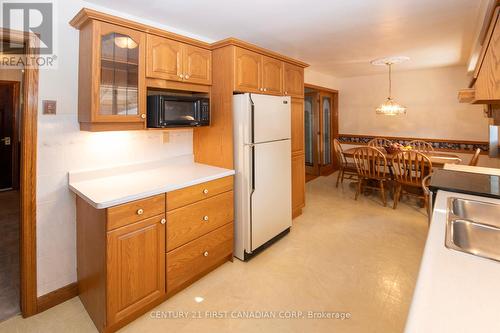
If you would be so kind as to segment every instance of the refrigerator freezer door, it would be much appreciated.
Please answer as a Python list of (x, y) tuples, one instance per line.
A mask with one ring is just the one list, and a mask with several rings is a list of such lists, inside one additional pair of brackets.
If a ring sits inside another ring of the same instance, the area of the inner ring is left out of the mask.
[(253, 94), (250, 95), (254, 105), (253, 113), (254, 135), (254, 143), (266, 142), (275, 140), (288, 139), (291, 137), (291, 100), (289, 96), (284, 97)]
[(254, 250), (276, 236), (283, 231), (290, 228), (292, 219), (291, 212), (291, 145), (290, 140), (282, 140), (273, 142), (257, 144), (254, 145), (253, 163), (254, 167), (253, 173), (254, 189), (251, 199), (251, 250)]

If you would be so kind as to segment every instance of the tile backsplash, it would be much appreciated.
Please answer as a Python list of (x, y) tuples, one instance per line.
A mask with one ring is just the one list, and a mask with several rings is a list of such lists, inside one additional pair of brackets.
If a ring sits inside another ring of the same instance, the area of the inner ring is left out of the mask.
[(38, 125), (37, 170), (37, 238), (38, 296), (42, 295), (76, 281), (76, 229), (75, 196), (68, 188), (68, 171), (100, 168), (142, 162), (159, 160), (192, 153), (192, 129), (170, 132), (168, 143), (164, 143), (162, 131), (86, 132), (80, 131), (76, 114), (61, 114), (54, 116), (39, 115)]

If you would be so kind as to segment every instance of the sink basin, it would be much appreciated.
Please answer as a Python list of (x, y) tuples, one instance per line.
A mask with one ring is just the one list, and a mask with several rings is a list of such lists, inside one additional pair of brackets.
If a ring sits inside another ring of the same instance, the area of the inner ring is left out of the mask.
[(448, 216), (446, 230), (446, 237), (445, 244), (447, 248), (467, 253), (489, 259), (500, 261), (500, 205), (456, 198), (450, 198), (448, 205)]
[(499, 227), (500, 229), (500, 205), (471, 200), (462, 199), (458, 198), (451, 198), (449, 206), (450, 212), (453, 215), (459, 218), (469, 220), (480, 223), (483, 223)]

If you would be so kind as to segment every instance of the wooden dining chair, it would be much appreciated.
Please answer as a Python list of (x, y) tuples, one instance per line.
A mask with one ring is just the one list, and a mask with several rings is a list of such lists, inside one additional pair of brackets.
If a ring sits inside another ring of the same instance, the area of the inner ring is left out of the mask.
[(477, 166), (479, 160), (479, 156), (481, 152), (481, 149), (479, 148), (477, 148), (468, 165), (471, 166)]
[(334, 138), (333, 142), (334, 150), (339, 166), (339, 171), (336, 183), (336, 187), (338, 187), (339, 181), (343, 184), (343, 181), (346, 176), (348, 180), (349, 179), (354, 179), (358, 177), (357, 169), (355, 163), (348, 161), (343, 152), (342, 146), (338, 140)]
[(393, 142), (387, 139), (383, 138), (374, 138), (368, 142), (368, 146), (377, 148), (382, 149), (385, 147), (390, 146)]
[(412, 140), (414, 141), (410, 141), (408, 145), (412, 147), (415, 151), (424, 152), (433, 152), (434, 150), (433, 146), (428, 142), (421, 140)]
[[(422, 183), (424, 178), (432, 172), (432, 161), (424, 154), (417, 151), (400, 151), (392, 158), (392, 166), (396, 183), (396, 187), (394, 195), (394, 203), (393, 208), (396, 209), (402, 193), (416, 196), (420, 198), (424, 201), (424, 207), (425, 205), (425, 193), (422, 193)], [(414, 191), (410, 191), (411, 188)]]
[[(358, 176), (358, 184), (355, 199), (356, 200), (363, 191), (365, 186), (373, 189), (380, 190), (382, 201), (384, 206), (387, 206), (384, 183), (389, 182), (391, 179), (389, 168), (385, 155), (378, 149), (374, 147), (363, 147), (355, 149), (353, 156), (357, 170)], [(370, 186), (370, 181), (374, 181), (378, 182), (378, 187)]]

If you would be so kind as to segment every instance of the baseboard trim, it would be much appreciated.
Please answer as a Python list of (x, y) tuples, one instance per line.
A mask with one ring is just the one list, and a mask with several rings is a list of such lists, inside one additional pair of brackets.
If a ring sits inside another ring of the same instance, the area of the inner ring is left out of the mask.
[(78, 296), (78, 285), (76, 281), (63, 287), (41, 296), (37, 297), (37, 313), (45, 312), (44, 311), (64, 302), (74, 297)]

